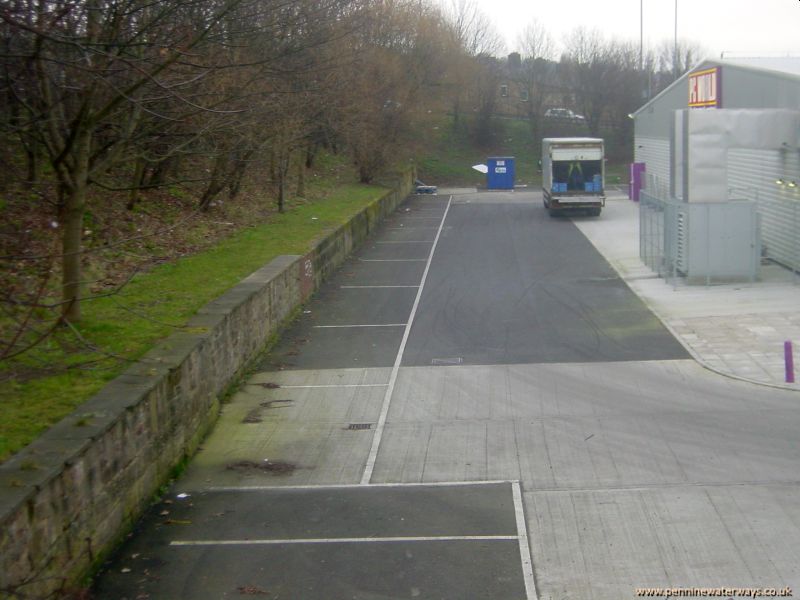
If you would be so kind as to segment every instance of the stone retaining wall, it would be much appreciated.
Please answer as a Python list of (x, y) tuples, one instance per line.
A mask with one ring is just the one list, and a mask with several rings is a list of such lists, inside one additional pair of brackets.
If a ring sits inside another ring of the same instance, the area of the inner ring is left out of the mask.
[(307, 256), (280, 256), (199, 311), (181, 332), (173, 334), (80, 407), (0, 467), (0, 598), (50, 598), (77, 584), (103, 559), (133, 524), (177, 467), (191, 455), (217, 417), (220, 398), (297, 308), (412, 190), (413, 175), (405, 175), (396, 188), (319, 242)]

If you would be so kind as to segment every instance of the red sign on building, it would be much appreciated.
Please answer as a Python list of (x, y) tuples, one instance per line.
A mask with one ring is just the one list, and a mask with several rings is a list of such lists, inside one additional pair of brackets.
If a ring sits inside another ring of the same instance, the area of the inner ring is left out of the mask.
[(688, 78), (688, 106), (691, 108), (721, 108), (721, 71), (720, 66), (691, 73)]

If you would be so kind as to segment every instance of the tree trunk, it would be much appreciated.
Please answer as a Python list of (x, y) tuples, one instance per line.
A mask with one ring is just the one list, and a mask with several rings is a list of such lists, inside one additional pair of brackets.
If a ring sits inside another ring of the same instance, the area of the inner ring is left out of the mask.
[(33, 185), (39, 181), (39, 167), (38, 152), (35, 146), (26, 150), (27, 166), (26, 182)]
[(301, 160), (298, 164), (297, 194), (298, 197), (305, 198), (305, 166)]
[(144, 158), (136, 158), (135, 168), (131, 184), (128, 201), (126, 206), (127, 210), (133, 210), (139, 199), (140, 188), (144, 179), (144, 173), (146, 164)]
[(287, 155), (278, 157), (277, 163), (278, 191), (278, 211), (281, 213), (285, 212), (286, 192), (286, 185), (289, 172), (290, 160), (290, 156), (287, 152)]
[(305, 166), (309, 169), (313, 167), (314, 160), (316, 156), (318, 145), (317, 143), (310, 143), (307, 147), (306, 151)]
[(83, 215), (85, 203), (86, 186), (80, 186), (66, 193), (66, 202), (61, 212), (60, 219), (63, 227), (62, 234), (62, 303), (62, 317), (74, 323), (80, 320), (81, 314), (80, 298), (81, 294), (81, 254), (83, 219)]
[(207, 187), (199, 202), (199, 207), (201, 211), (206, 212), (211, 206), (211, 204), (216, 197), (225, 187), (225, 176), (227, 168), (227, 158), (225, 154), (220, 154), (215, 160), (211, 176)]

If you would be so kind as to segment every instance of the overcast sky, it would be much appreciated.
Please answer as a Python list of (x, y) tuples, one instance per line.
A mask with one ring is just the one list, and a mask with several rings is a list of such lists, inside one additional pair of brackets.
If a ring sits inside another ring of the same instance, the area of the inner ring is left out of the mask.
[[(800, 0), (678, 0), (678, 36), (697, 43), (717, 58), (723, 50), (727, 56), (800, 55)], [(516, 39), (520, 29), (533, 19), (538, 19), (556, 39), (578, 26), (597, 29), (611, 36), (634, 40), (638, 45), (640, 37), (640, 4), (644, 4), (644, 45), (656, 45), (661, 41), (674, 39), (675, 0), (476, 0), (483, 11), (490, 17), (505, 40), (509, 52), (517, 49)]]

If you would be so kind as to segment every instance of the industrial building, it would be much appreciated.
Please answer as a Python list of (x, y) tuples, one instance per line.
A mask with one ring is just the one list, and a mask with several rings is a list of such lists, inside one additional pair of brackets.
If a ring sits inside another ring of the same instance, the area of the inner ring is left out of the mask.
[[(647, 196), (659, 198), (676, 206), (726, 204), (737, 209), (745, 201), (755, 208), (756, 242), (760, 256), (800, 271), (800, 58), (718, 59), (705, 60), (631, 115), (635, 124), (635, 162), (644, 164)], [(687, 241), (677, 237), (664, 243), (680, 265)], [(709, 231), (731, 212), (712, 205), (707, 214), (711, 224), (703, 225)], [(727, 246), (708, 251), (719, 256), (731, 250), (730, 229), (716, 227)], [(679, 221), (673, 228), (679, 237), (684, 223)], [(675, 219), (683, 219), (688, 213), (677, 210)], [(707, 255), (705, 263), (714, 262)], [(695, 232), (694, 240), (703, 237)]]

